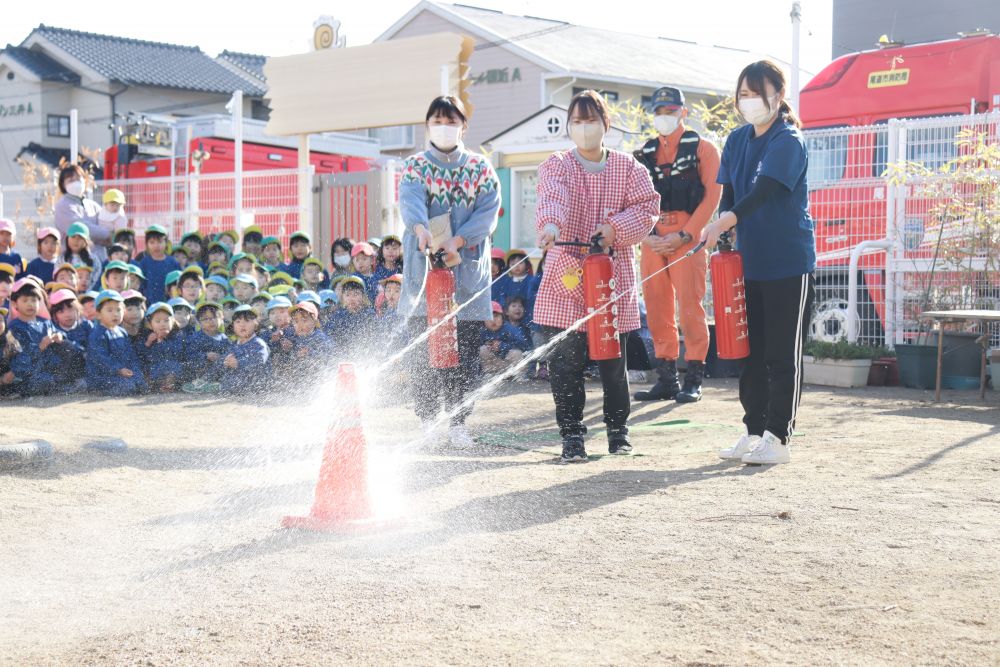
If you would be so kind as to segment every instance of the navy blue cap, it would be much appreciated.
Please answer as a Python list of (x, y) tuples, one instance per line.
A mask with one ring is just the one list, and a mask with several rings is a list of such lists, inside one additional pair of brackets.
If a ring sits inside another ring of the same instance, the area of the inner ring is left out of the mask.
[(654, 92), (651, 101), (653, 111), (662, 106), (681, 107), (685, 105), (684, 95), (679, 89), (671, 87), (661, 87)]

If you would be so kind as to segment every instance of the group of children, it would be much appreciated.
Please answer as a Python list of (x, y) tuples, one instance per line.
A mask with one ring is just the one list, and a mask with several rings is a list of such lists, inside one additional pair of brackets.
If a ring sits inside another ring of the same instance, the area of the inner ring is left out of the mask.
[[(403, 314), (397, 312), (402, 284), (402, 246), (396, 235), (366, 243), (337, 238), (331, 249), (330, 268), (314, 256), (310, 235), (298, 231), (290, 236), (287, 261), (279, 238), (263, 236), (258, 227), (222, 232), (209, 240), (199, 232), (186, 233), (177, 245), (171, 245), (166, 228), (154, 224), (144, 231), (142, 252), (138, 252), (134, 230), (118, 229), (102, 266), (96, 262), (85, 223), (73, 223), (64, 238), (54, 227), (43, 227), (36, 231), (38, 257), (27, 263), (13, 251), (15, 231), (12, 221), (0, 219), (0, 394), (29, 396), (87, 391), (116, 396), (161, 391), (248, 393), (280, 386), (284, 378), (297, 382), (316, 376), (337, 360), (361, 360), (378, 349), (407, 344)], [(539, 342), (529, 316), (540, 275), (534, 275), (524, 251), (493, 253), (494, 278), (511, 268), (493, 287), (493, 319), (483, 324), (480, 359), (485, 372), (499, 372), (516, 363)]]
[(184, 235), (178, 245), (171, 246), (166, 228), (152, 224), (143, 234), (143, 251), (138, 253), (133, 229), (117, 230), (103, 266), (96, 262), (86, 224), (73, 223), (64, 238), (53, 226), (36, 231), (38, 257), (27, 263), (14, 251), (15, 227), (10, 220), (0, 220), (0, 395), (66, 394), (84, 390), (109, 395), (132, 395), (148, 391), (255, 392), (317, 374), (336, 361), (361, 359), (375, 346), (402, 329), (397, 311), (401, 288), (401, 240), (389, 235), (376, 245), (339, 238), (334, 245), (331, 271), (313, 254), (310, 236), (300, 231), (291, 235), (287, 262), (280, 241), (251, 225), (242, 234), (225, 231), (209, 241), (198, 231)]

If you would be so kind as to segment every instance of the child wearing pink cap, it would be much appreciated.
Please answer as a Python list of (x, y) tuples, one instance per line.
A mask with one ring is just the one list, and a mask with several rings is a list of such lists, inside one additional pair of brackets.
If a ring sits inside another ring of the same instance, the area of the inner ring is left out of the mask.
[(25, 271), (25, 262), (21, 255), (13, 251), (13, 248), (16, 244), (16, 227), (12, 220), (4, 218), (0, 218), (0, 264), (8, 264), (14, 267), (15, 271), (14, 279), (20, 278)]
[(479, 353), (480, 360), (484, 371), (488, 373), (500, 373), (521, 361), (525, 353), (530, 349), (530, 345), (522, 331), (505, 321), (503, 310), (500, 304), (494, 301), (491, 305), (493, 313), (492, 319), (487, 321), (482, 332)]
[(78, 345), (82, 351), (86, 349), (87, 342), (94, 327), (93, 323), (83, 317), (83, 310), (75, 293), (67, 289), (59, 289), (52, 293), (49, 298), (51, 318), (58, 331), (64, 335), (68, 340)]
[(363, 281), (369, 302), (374, 303), (378, 294), (379, 286), (379, 280), (375, 272), (375, 250), (368, 242), (361, 242), (354, 245), (351, 252), (353, 275), (359, 278)]
[(22, 350), (13, 358), (11, 366), (15, 375), (18, 392), (25, 396), (32, 396), (65, 393), (83, 389), (82, 349), (65, 338), (50, 321), (38, 317), (39, 305), (45, 301), (44, 293), (38, 285), (29, 278), (23, 278), (14, 284), (11, 300), (17, 309), (17, 317), (9, 323), (11, 331)]
[(333, 347), (332, 340), (320, 329), (319, 310), (313, 302), (302, 302), (291, 308), (292, 334), (287, 338), (291, 343), (291, 368), (297, 380), (304, 378), (314, 379), (329, 365)]
[(38, 256), (29, 262), (26, 269), (26, 273), (37, 277), (45, 284), (52, 282), (54, 271), (57, 265), (61, 236), (60, 232), (55, 227), (43, 227), (36, 232)]

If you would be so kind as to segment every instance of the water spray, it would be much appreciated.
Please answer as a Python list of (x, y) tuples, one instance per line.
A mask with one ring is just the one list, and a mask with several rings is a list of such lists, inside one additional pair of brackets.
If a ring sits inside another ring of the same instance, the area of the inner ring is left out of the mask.
[[(435, 429), (481, 399), (490, 395), (502, 382), (514, 376), (526, 367), (544, 357), (550, 349), (576, 331), (582, 326), (611, 307), (620, 299), (635, 292), (647, 281), (697, 253), (706, 245), (706, 241), (701, 241), (685, 254), (641, 280), (630, 290), (616, 295), (586, 314), (571, 325), (548, 341), (545, 345), (524, 356), (521, 360), (492, 379), (473, 392), (461, 403), (435, 420), (431, 427)], [(419, 444), (418, 440), (411, 444)]]

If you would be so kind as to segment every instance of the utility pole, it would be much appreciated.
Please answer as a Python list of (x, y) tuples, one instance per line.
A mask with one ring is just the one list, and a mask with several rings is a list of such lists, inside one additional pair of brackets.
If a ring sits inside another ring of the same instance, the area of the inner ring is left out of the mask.
[(790, 15), (792, 23), (792, 68), (790, 80), (790, 86), (791, 88), (789, 97), (791, 106), (798, 113), (798, 108), (800, 85), (800, 34), (801, 12), (801, 3), (796, 0), (792, 5), (792, 9)]

